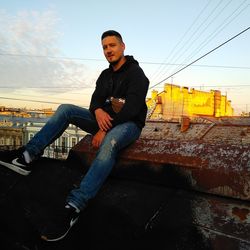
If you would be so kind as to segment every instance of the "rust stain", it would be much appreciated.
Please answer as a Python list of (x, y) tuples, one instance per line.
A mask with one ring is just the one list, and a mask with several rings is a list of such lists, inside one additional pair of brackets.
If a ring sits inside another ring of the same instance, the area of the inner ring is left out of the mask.
[(232, 210), (232, 214), (236, 216), (242, 221), (247, 220), (247, 218), (250, 212), (250, 210), (245, 208), (234, 207)]
[[(134, 161), (140, 163), (146, 162), (148, 166), (156, 166), (153, 168), (164, 168), (173, 165), (177, 167), (180, 174), (188, 173), (188, 177), (191, 182), (192, 188), (205, 192), (210, 193), (247, 200), (250, 200), (250, 144), (235, 144), (223, 142), (218, 142), (199, 140), (178, 140), (141, 138), (122, 152), (119, 157), (121, 161), (126, 162)], [(74, 151), (85, 152), (88, 156), (88, 161), (92, 160), (96, 152), (91, 145), (91, 136), (86, 136), (83, 140), (74, 147)]]
[[(142, 132), (142, 136), (133, 144), (122, 151), (119, 157), (118, 167), (122, 167), (121, 173), (133, 178), (138, 176), (140, 180), (144, 178), (164, 186), (172, 185), (178, 188), (182, 188), (199, 191), (199, 195), (188, 195), (187, 199), (191, 200), (192, 214), (193, 222), (202, 233), (205, 238), (209, 239), (214, 249), (223, 249), (225, 246), (225, 242), (231, 242), (238, 245), (237, 249), (247, 249), (242, 244), (249, 245), (250, 205), (250, 117), (243, 123), (238, 119), (229, 119), (223, 120), (213, 119), (207, 123), (195, 123), (191, 122), (183, 125), (181, 131), (181, 124), (172, 122), (157, 122), (147, 123)], [(96, 152), (91, 145), (91, 136), (86, 136), (82, 141), (75, 146), (73, 150), (77, 152), (89, 165), (93, 159)], [(140, 168), (142, 168), (143, 176), (141, 175)], [(210, 194), (202, 196), (203, 193)], [(120, 174), (117, 170), (116, 174)]]
[(206, 190), (213, 193), (223, 194), (227, 196), (236, 197), (242, 196), (241, 197), (241, 198), (245, 197), (245, 199), (249, 199), (249, 191), (247, 187), (249, 185), (247, 182), (248, 174), (246, 171), (245, 174), (244, 174), (240, 172), (238, 173), (237, 171), (233, 171), (229, 169), (228, 168), (226, 172), (224, 169), (218, 168), (217, 170), (205, 169), (203, 169), (199, 171), (192, 171), (192, 177), (196, 182), (198, 187), (205, 191)]

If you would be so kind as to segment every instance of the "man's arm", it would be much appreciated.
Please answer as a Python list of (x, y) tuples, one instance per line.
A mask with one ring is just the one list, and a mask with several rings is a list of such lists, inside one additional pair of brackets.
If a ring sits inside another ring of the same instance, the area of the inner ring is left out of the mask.
[(142, 107), (144, 106), (149, 84), (147, 77), (146, 77), (141, 69), (134, 71), (129, 77), (129, 83), (127, 87), (127, 90), (125, 103), (123, 107), (120, 112), (116, 114), (113, 118), (112, 125), (115, 126), (118, 124), (126, 122), (132, 119), (138, 115), (141, 111)]
[(104, 87), (104, 83), (105, 81), (103, 78), (103, 71), (102, 73), (97, 80), (95, 89), (92, 95), (89, 109), (90, 111), (95, 117), (97, 121), (99, 128), (104, 131), (109, 131), (107, 130), (111, 129), (112, 125), (111, 121), (113, 120), (111, 116), (105, 111), (104, 112), (103, 107), (106, 101), (107, 96), (106, 91), (107, 88)]
[(106, 132), (101, 130), (100, 130), (93, 136), (92, 141), (92, 146), (95, 148), (99, 148), (105, 136), (106, 136)]
[(101, 108), (97, 108), (94, 112), (95, 112), (95, 115), (98, 125), (101, 130), (106, 132), (111, 129), (112, 125), (111, 121), (114, 119), (106, 112), (102, 109)]
[(105, 103), (107, 96), (106, 89), (104, 86), (103, 81), (103, 72), (98, 78), (96, 82), (95, 90), (94, 91), (91, 97), (91, 99), (89, 109), (92, 114), (95, 115), (95, 110), (102, 108)]

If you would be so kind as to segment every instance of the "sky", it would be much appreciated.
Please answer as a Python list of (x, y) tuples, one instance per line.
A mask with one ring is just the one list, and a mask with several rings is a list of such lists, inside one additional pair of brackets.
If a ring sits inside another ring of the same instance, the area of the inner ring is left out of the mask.
[(231, 101), (236, 114), (250, 111), (250, 45), (250, 0), (153, 0), (132, 0), (120, 1), (108, 0), (104, 1), (100, 0), (85, 1), (81, 0), (0, 0), (0, 106), (27, 108), (55, 108), (61, 103), (71, 103), (81, 106), (88, 107), (95, 83), (101, 71), (108, 67), (101, 46), (101, 35), (105, 30), (114, 29), (121, 33), (126, 46), (125, 55), (132, 55), (140, 64), (150, 81), (148, 96), (149, 98), (153, 89), (163, 91), (164, 84), (168, 83), (206, 91), (214, 89), (219, 90)]

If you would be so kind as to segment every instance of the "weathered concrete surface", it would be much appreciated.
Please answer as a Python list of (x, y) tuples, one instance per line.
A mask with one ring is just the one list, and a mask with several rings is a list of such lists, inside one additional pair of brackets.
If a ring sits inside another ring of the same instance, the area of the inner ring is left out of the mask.
[[(145, 169), (150, 169), (150, 176), (146, 179), (150, 182), (156, 182), (160, 184), (169, 186), (168, 176), (166, 176), (169, 168), (174, 168), (186, 181), (182, 183), (175, 183), (181, 187), (188, 184), (188, 187), (198, 191), (246, 200), (250, 201), (250, 144), (240, 145), (211, 143), (202, 141), (187, 141), (141, 139), (123, 151), (120, 155), (117, 167), (127, 172), (132, 172), (130, 178), (141, 178), (141, 174), (138, 168), (141, 166), (141, 172), (145, 172)], [(91, 145), (91, 136), (86, 136), (83, 140), (76, 145), (73, 150), (77, 153), (78, 157), (83, 157), (83, 163), (89, 165), (95, 155), (95, 151)], [(139, 171), (138, 175), (134, 173), (135, 168)]]
[(64, 204), (65, 198), (70, 189), (78, 184), (83, 174), (82, 167), (74, 158), (65, 161), (61, 161), (42, 158), (37, 163), (32, 173), (28, 177), (21, 176), (5, 168), (0, 167), (0, 195), (0, 249), (7, 250), (75, 250), (86, 249), (90, 250), (109, 249), (135, 250), (142, 249), (182, 249), (191, 250), (210, 249), (210, 240), (204, 240), (201, 231), (193, 226), (190, 199), (184, 199), (183, 191), (125, 179), (109, 178), (100, 191), (96, 198), (92, 200), (80, 218), (80, 220), (64, 240), (53, 243), (47, 243), (40, 240), (38, 230), (45, 226), (53, 214), (54, 209)]
[(226, 118), (221, 119), (197, 117), (191, 119), (187, 128), (183, 132), (182, 127), (183, 127), (182, 120), (180, 122), (152, 121), (147, 121), (145, 127), (143, 128), (141, 138), (147, 139), (158, 140), (174, 140), (178, 141), (183, 140), (189, 141), (196, 140), (201, 140), (205, 142), (217, 143), (221, 144), (225, 143), (230, 144), (250, 144), (250, 117)]
[(70, 189), (77, 186), (92, 162), (96, 152), (91, 145), (91, 136), (87, 136), (71, 150), (69, 156), (66, 161), (61, 161), (42, 158), (38, 161), (31, 175), (26, 177), (20, 176), (6, 168), (0, 167), (0, 249), (6, 250), (19, 249), (49, 250), (108, 249), (137, 249), (206, 250), (250, 250), (250, 187), (249, 140), (250, 130), (245, 123), (243, 127), (235, 120), (233, 125), (227, 121), (227, 125), (210, 121), (190, 125), (188, 129), (181, 133), (179, 123), (147, 123), (140, 139), (121, 153), (117, 163), (110, 176), (96, 197), (91, 201), (81, 217), (79, 222), (72, 230), (67, 238), (55, 244), (45, 243), (39, 240), (38, 229), (46, 225), (46, 221), (55, 207), (62, 206)]
[[(201, 238), (199, 242), (201, 249), (250, 249), (250, 144), (242, 138), (234, 143), (229, 139), (223, 141), (209, 133), (213, 128), (215, 132), (220, 128), (224, 130), (223, 135), (226, 139), (229, 134), (224, 126), (208, 125), (199, 125), (200, 129), (195, 128), (195, 133), (189, 132), (188, 140), (182, 137), (177, 140), (172, 137), (168, 139), (162, 139), (160, 135), (165, 133), (163, 127), (170, 126), (172, 130), (180, 128), (173, 128), (175, 124), (168, 125), (156, 123), (158, 130), (151, 129), (152, 134), (149, 133), (149, 125), (147, 132), (136, 142), (124, 150), (120, 155), (117, 163), (111, 175), (115, 179), (136, 181), (159, 187), (163, 190), (167, 188), (173, 190), (174, 198), (168, 196), (152, 217), (152, 219), (145, 228), (151, 228), (152, 232), (161, 228), (165, 235), (169, 234), (174, 225), (170, 221), (182, 221), (181, 224), (196, 231)], [(91, 145), (91, 136), (87, 136), (72, 149), (68, 160), (73, 159), (77, 161), (86, 169), (90, 166), (96, 152)], [(237, 125), (237, 130), (245, 140), (249, 129)], [(158, 136), (155, 140), (152, 135), (156, 132)], [(180, 232), (184, 232), (185, 228), (179, 227)], [(235, 124), (232, 129), (228, 124), (227, 128), (235, 130)], [(181, 239), (185, 242), (185, 237)]]

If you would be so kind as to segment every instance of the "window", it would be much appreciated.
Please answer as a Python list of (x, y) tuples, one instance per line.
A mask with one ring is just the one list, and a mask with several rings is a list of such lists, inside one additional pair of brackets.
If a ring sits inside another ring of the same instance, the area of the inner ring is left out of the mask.
[(34, 137), (34, 133), (29, 133), (29, 140), (30, 140)]
[(76, 137), (72, 137), (74, 138), (71, 138), (71, 147), (74, 147), (77, 143)]
[(63, 136), (62, 139), (62, 153), (67, 153), (67, 138)]

